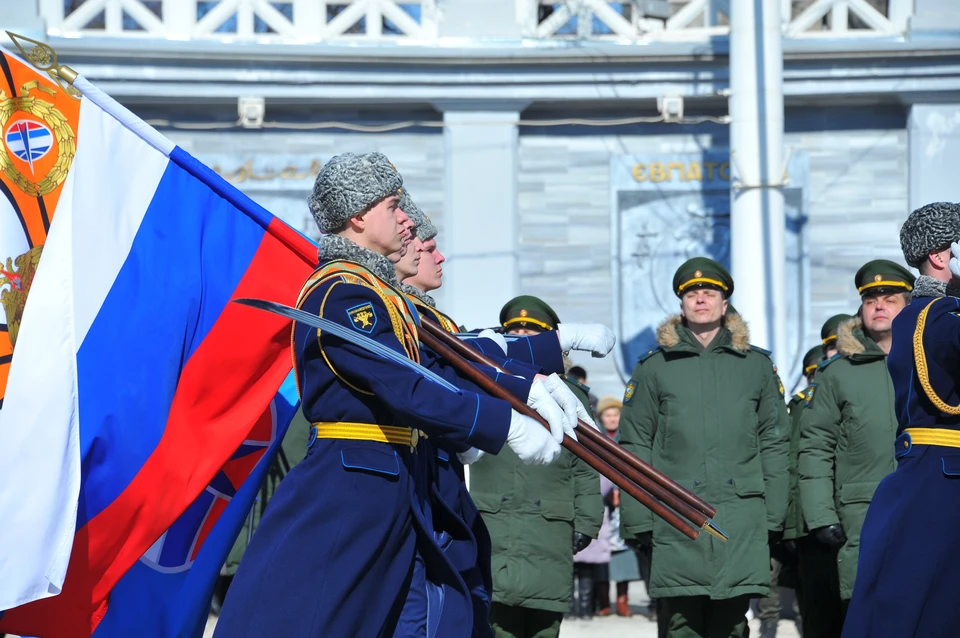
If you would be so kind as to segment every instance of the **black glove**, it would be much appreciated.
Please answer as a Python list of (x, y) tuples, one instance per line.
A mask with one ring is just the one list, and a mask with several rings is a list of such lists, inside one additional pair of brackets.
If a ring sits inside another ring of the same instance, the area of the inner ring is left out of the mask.
[(847, 538), (841, 525), (837, 524), (816, 528), (813, 532), (814, 536), (817, 540), (833, 549), (839, 549), (847, 542)]
[(642, 532), (635, 537), (626, 539), (625, 542), (629, 547), (635, 551), (639, 551), (642, 549), (650, 549), (652, 546), (652, 532)]
[(782, 541), (782, 545), (787, 552), (792, 555), (797, 555), (797, 547), (795, 539), (786, 540)]
[(572, 546), (573, 554), (576, 554), (585, 549), (590, 544), (593, 539), (586, 535), (579, 532), (574, 532)]

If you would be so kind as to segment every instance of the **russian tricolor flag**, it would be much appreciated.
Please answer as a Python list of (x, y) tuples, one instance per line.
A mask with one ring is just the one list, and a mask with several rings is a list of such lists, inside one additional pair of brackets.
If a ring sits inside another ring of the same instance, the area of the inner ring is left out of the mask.
[(0, 630), (51, 638), (124, 635), (153, 636), (191, 635), (196, 621), (205, 618), (211, 585), (240, 527), (298, 401), (291, 377), (290, 322), (231, 302), (237, 297), (258, 297), (294, 304), (301, 285), (316, 264), (315, 246), (79, 77), (74, 85), (83, 92), (75, 156), (62, 191), (23, 316), (0, 419), (0, 610)]

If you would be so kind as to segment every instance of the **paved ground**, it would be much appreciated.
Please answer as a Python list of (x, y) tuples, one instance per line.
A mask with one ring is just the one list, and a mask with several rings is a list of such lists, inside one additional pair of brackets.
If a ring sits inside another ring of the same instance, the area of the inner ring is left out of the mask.
[[(594, 619), (590, 621), (580, 620), (565, 620), (561, 627), (560, 638), (657, 638), (657, 625), (638, 613), (646, 609), (649, 600), (642, 582), (631, 583), (629, 595), (630, 603), (636, 615), (631, 618), (623, 618), (615, 616)], [(776, 638), (800, 638), (793, 621), (781, 620)], [(216, 622), (216, 618), (211, 616), (203, 638), (211, 638)], [(750, 620), (751, 637), (756, 638), (759, 634), (759, 621)], [(278, 636), (270, 638), (286, 638)]]
[[(561, 627), (560, 638), (657, 638), (657, 625), (642, 618), (626, 618), (608, 617), (588, 621), (566, 620)], [(798, 638), (799, 636), (792, 621), (781, 621), (777, 633), (777, 638)], [(755, 638), (759, 637), (759, 621), (754, 620), (749, 623), (751, 628), (750, 637)]]
[[(630, 605), (635, 615), (630, 618), (612, 616), (590, 620), (565, 620), (561, 626), (560, 638), (657, 638), (657, 623), (641, 615), (647, 608), (649, 602), (643, 582), (635, 582), (630, 585), (629, 596)], [(778, 627), (777, 638), (800, 638), (793, 621), (783, 620)], [(759, 620), (750, 620), (750, 636), (754, 638), (759, 637)]]

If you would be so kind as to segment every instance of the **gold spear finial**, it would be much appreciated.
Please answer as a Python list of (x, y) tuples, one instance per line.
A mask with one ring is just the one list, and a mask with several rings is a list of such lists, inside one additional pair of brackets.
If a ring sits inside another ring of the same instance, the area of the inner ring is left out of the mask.
[(708, 519), (703, 525), (703, 529), (715, 537), (724, 542), (727, 542), (728, 536), (712, 519)]
[(6, 31), (8, 36), (18, 49), (23, 57), (38, 70), (45, 72), (69, 95), (77, 100), (83, 96), (72, 84), (78, 74), (68, 66), (59, 64), (56, 51), (46, 43), (21, 35)]

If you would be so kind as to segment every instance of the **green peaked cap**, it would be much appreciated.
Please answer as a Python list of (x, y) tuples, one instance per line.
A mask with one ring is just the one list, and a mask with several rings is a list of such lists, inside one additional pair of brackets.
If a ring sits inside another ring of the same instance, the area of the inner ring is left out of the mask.
[(500, 313), (500, 324), (506, 328), (528, 328), (543, 331), (554, 330), (560, 322), (559, 318), (551, 307), (544, 301), (534, 296), (522, 295), (508, 301), (503, 307)]
[(898, 292), (912, 292), (916, 277), (905, 268), (891, 261), (882, 259), (868, 262), (856, 273), (855, 284), (861, 296), (871, 294), (888, 294)]
[(722, 265), (711, 259), (704, 257), (697, 257), (688, 260), (678, 268), (673, 279), (673, 290), (679, 298), (687, 291), (699, 288), (715, 289), (721, 292), (725, 299), (730, 297), (734, 290), (734, 282), (732, 277)]
[(804, 375), (808, 375), (816, 369), (820, 361), (823, 357), (823, 345), (816, 345), (805, 354), (803, 360), (803, 371)]
[(826, 345), (836, 340), (839, 326), (844, 322), (852, 318), (852, 315), (840, 313), (831, 317), (822, 325), (821, 334), (822, 344)]

